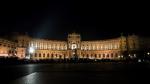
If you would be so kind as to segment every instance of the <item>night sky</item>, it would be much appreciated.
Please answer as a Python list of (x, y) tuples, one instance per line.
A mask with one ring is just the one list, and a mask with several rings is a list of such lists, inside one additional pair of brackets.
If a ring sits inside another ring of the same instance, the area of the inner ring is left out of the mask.
[(108, 2), (88, 1), (76, 1), (71, 0), (67, 1), (58, 0), (50, 1), (45, 1), (41, 0), (41, 1), (22, 0), (18, 1), (12, 1), (7, 1), (1, 2), (0, 9), (0, 34), (2, 35), (7, 34), (13, 32), (28, 32), (28, 34), (34, 37), (42, 38), (57, 39), (66, 39), (68, 33), (75, 32), (80, 33), (85, 40), (109, 38), (116, 37), (120, 36), (121, 31), (125, 35), (134, 33), (135, 34), (146, 36), (150, 36), (148, 28), (149, 29), (150, 28), (149, 23), (149, 9), (148, 4), (147, 4), (140, 2), (112, 2), (106, 1)]

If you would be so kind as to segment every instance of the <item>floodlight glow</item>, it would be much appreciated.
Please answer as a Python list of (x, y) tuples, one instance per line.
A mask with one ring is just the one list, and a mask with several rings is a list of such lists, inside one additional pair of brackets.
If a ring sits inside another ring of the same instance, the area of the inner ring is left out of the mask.
[(29, 48), (29, 53), (34, 53), (35, 49), (32, 47)]

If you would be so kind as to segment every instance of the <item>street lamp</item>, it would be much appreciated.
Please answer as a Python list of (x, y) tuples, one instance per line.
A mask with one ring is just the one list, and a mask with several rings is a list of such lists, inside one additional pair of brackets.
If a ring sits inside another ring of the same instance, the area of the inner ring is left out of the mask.
[(35, 49), (32, 47), (29, 48), (29, 52), (30, 54), (34, 53)]
[(149, 51), (147, 54), (148, 55), (150, 55)]
[(29, 55), (25, 58), (30, 59), (31, 57), (31, 53), (32, 55), (35, 51), (34, 47), (29, 47), (28, 51)]

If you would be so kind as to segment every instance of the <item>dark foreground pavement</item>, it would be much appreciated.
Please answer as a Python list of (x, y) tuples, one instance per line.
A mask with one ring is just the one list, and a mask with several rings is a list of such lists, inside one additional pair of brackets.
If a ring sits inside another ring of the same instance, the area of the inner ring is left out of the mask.
[(98, 64), (36, 64), (18, 65), (1, 65), (0, 70), (0, 84), (95, 84), (93, 83), (100, 84), (132, 84), (139, 83), (144, 84), (148, 82), (150, 82), (149, 78), (150, 74), (150, 65), (148, 64), (124, 64), (106, 63), (102, 63)]

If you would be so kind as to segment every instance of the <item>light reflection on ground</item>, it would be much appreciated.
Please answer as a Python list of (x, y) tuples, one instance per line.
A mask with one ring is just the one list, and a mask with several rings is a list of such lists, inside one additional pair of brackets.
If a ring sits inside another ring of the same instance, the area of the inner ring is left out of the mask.
[(6, 83), (8, 80), (10, 83), (11, 84), (95, 84), (93, 83), (100, 84), (111, 84), (109, 83), (118, 84), (131, 84), (136, 82), (139, 83), (143, 83), (148, 81), (148, 79), (149, 78), (145, 77), (150, 75), (149, 69), (150, 71), (150, 67), (149, 65), (141, 64), (28, 64), (30, 65), (26, 65), (10, 66), (12, 67), (8, 66), (1, 67), (1, 73), (0, 75), (2, 80), (0, 81), (4, 80), (5, 82), (3, 83), (1, 84), (8, 84)]
[(38, 76), (36, 72), (31, 74), (30, 74), (26, 76), (25, 76), (13, 81), (11, 84), (36, 84), (36, 79), (37, 81), (39, 77)]

